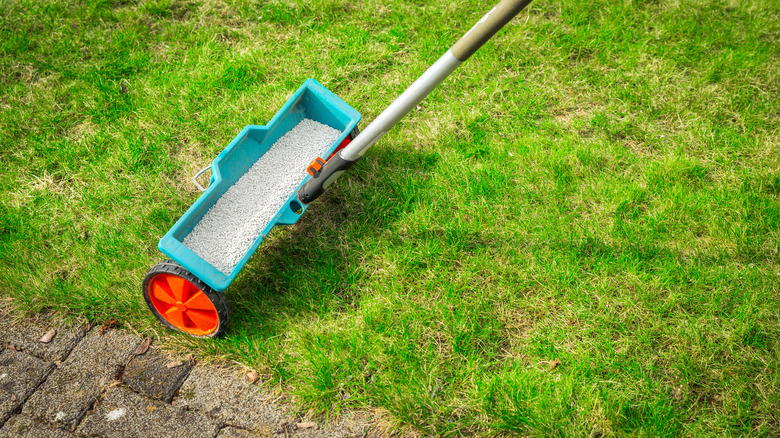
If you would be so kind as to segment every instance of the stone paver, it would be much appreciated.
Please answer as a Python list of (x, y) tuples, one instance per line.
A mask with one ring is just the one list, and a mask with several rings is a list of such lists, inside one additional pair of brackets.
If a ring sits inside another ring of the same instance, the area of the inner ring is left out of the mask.
[(54, 369), (54, 365), (20, 351), (4, 350), (0, 355), (0, 426), (22, 405), (38, 386)]
[[(85, 326), (59, 325), (47, 316), (13, 320), (0, 301), (0, 434), (0, 438), (79, 438), (92, 437), (115, 438), (151, 437), (266, 438), (309, 438), (380, 437), (383, 433), (369, 430), (370, 418), (362, 412), (343, 413), (337, 422), (322, 424), (293, 410), (290, 406), (278, 404), (276, 396), (261, 386), (250, 382), (239, 372), (204, 365), (198, 366), (171, 358), (153, 347), (138, 356), (133, 356), (142, 339), (125, 330), (93, 330), (85, 335)], [(42, 342), (41, 337), (53, 328), (57, 335), (49, 342)]]
[(201, 411), (233, 427), (223, 429), (220, 433), (228, 437), (234, 435), (238, 438), (249, 437), (282, 437), (291, 436), (305, 438), (330, 438), (363, 437), (368, 431), (368, 420), (362, 413), (345, 414), (341, 416), (338, 422), (323, 425), (319, 424), (313, 428), (298, 428), (296, 424), (311, 422), (311, 420), (301, 419), (274, 402), (274, 397), (266, 390), (255, 384), (251, 384), (241, 375), (236, 372), (212, 367), (195, 366), (174, 400), (175, 405)]
[(230, 425), (265, 433), (271, 433), (286, 421), (282, 410), (271, 402), (271, 395), (265, 391), (259, 385), (251, 384), (237, 372), (217, 368), (202, 366), (195, 366), (172, 402), (177, 406), (201, 411)]
[(79, 434), (109, 438), (144, 438), (148, 437), (167, 438), (177, 438), (181, 437), (196, 438), (213, 438), (217, 433), (219, 426), (217, 422), (201, 414), (184, 410), (140, 395), (126, 388), (117, 387), (109, 390), (101, 400), (96, 403), (94, 411), (84, 420), (77, 430)]
[(288, 434), (297, 438), (361, 438), (375, 435), (369, 434), (368, 419), (364, 414), (358, 412), (354, 413), (346, 413), (341, 415), (336, 423), (318, 424), (317, 428), (297, 428), (297, 424), (311, 421), (306, 419), (291, 423), (288, 427)]
[(275, 436), (267, 431), (249, 431), (232, 427), (226, 427), (221, 430), (217, 436), (217, 438), (271, 438)]
[(304, 420), (298, 421), (289, 419), (274, 428), (269, 428), (258, 430), (246, 430), (228, 426), (221, 430), (217, 438), (332, 438), (362, 438), (373, 437), (377, 438), (383, 436), (378, 433), (370, 433), (365, 422), (361, 423), (355, 421), (355, 418), (349, 418), (333, 424), (328, 424), (323, 427), (319, 425), (313, 428), (298, 428), (297, 424), (301, 422), (309, 422)]
[[(188, 362), (171, 358), (153, 347), (151, 346), (147, 352), (134, 358), (125, 369), (122, 380), (132, 389), (140, 393), (169, 403), (191, 370), (191, 366)], [(181, 365), (169, 367), (172, 362), (181, 362)]]
[(38, 419), (35, 419), (26, 415), (18, 415), (9, 419), (0, 430), (0, 438), (77, 438), (77, 436), (71, 433)]
[(75, 347), (66, 361), (61, 364), (29, 399), (23, 408), (23, 413), (39, 417), (52, 422), (60, 422), (72, 429), (91, 406), (111, 380), (118, 375), (139, 343), (140, 338), (124, 330), (110, 330), (101, 335), (99, 329), (94, 329)]
[[(16, 320), (7, 314), (0, 314), (0, 339), (5, 344), (11, 344), (31, 354), (47, 361), (52, 362), (64, 360), (79, 341), (83, 338), (87, 330), (85, 324), (76, 324), (64, 325), (59, 321), (50, 317), (44, 316)], [(49, 343), (44, 343), (39, 340), (53, 328), (58, 332)]]

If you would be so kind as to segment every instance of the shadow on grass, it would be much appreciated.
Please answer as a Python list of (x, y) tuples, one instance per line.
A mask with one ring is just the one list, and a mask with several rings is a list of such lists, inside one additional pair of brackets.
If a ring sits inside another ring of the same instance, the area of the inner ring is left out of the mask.
[(360, 282), (362, 245), (375, 246), (402, 215), (412, 210), (419, 201), (419, 195), (428, 189), (432, 171), (439, 159), (436, 153), (396, 148), (383, 148), (370, 155), (313, 205), (296, 225), (275, 229), (251, 259), (228, 290), (233, 307), (233, 320), (225, 336), (244, 336), (266, 339), (289, 332), (289, 320), (305, 318), (310, 314), (324, 315), (331, 312), (347, 310), (354, 307), (359, 298), (359, 288), (355, 287)]

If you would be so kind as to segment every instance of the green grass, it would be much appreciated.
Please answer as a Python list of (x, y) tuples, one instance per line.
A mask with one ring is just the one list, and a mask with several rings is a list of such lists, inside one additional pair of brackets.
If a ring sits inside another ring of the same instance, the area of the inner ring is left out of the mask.
[(778, 436), (780, 429), (780, 7), (776, 1), (583, 1), (538, 0), (448, 79), (304, 215), (297, 225), (273, 231), (227, 292), (234, 308), (232, 325), (218, 341), (194, 341), (164, 331), (145, 307), (139, 285), (147, 269), (162, 258), (156, 242), (198, 196), (188, 179), (222, 150), (245, 124), (265, 124), (304, 80), (313, 76), (371, 120), (489, 8), (484, 2), (342, 1), (144, 1), (54, 2), (5, 0), (0, 21), (0, 292), (28, 312), (49, 309), (98, 321), (114, 318), (141, 332), (157, 335), (165, 348), (190, 350), (203, 359), (232, 361), (257, 369), (294, 396), (299, 406), (332, 415), (349, 408), (372, 410), (386, 428), (415, 429), (425, 435), (634, 436)]

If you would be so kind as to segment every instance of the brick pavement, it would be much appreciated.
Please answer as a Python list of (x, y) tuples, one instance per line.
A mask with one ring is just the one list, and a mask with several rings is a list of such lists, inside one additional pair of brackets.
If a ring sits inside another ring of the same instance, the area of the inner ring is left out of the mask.
[(256, 383), (251, 383), (237, 371), (194, 363), (168, 356), (152, 346), (148, 349), (138, 348), (144, 340), (126, 330), (91, 327), (84, 324), (62, 324), (43, 315), (17, 320), (0, 310), (0, 438), (77, 438), (92, 437), (121, 438), (180, 437), (207, 438), (292, 437), (309, 438), (382, 436), (371, 430), (369, 417), (361, 413), (342, 414), (337, 421), (321, 424), (279, 401), (279, 397)]

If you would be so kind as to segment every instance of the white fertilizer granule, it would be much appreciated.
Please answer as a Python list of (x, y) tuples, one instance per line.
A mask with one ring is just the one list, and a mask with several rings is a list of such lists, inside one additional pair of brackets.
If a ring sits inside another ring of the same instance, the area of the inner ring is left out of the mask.
[(115, 409), (110, 412), (106, 414), (106, 419), (109, 421), (114, 421), (124, 416), (126, 412), (127, 411), (123, 408), (117, 408), (119, 409)]
[(213, 205), (183, 241), (185, 245), (224, 274), (230, 273), (306, 175), (306, 168), (314, 158), (321, 156), (337, 139), (341, 132), (311, 119), (304, 119), (282, 137), (232, 186)]

